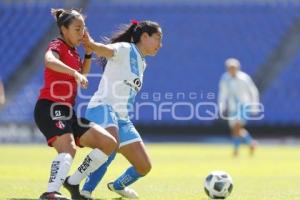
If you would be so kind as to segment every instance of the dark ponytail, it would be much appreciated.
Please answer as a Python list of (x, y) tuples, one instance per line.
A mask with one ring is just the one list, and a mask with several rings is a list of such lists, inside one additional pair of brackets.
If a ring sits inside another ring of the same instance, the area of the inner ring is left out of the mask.
[(61, 34), (62, 34), (61, 27), (63, 26), (67, 28), (69, 27), (69, 26), (75, 18), (84, 17), (81, 13), (79, 9), (79, 11), (74, 9), (66, 10), (61, 8), (57, 9), (53, 9), (52, 7), (51, 12), (51, 13), (54, 17), (57, 23), (57, 25), (59, 29)]
[[(121, 26), (120, 30), (116, 33), (110, 38), (105, 37), (104, 40), (105, 43), (110, 43), (125, 42), (137, 44), (140, 40), (142, 35), (145, 31), (150, 36), (152, 36), (152, 34), (159, 32), (160, 26), (158, 23), (151, 21), (145, 21), (139, 22), (135, 20), (132, 20), (131, 24)], [(100, 57), (99, 62), (100, 60), (100, 64), (103, 68), (103, 72), (104, 71), (107, 60), (105, 57)]]
[(151, 21), (145, 21), (139, 22), (135, 20), (133, 20), (131, 24), (121, 27), (121, 29), (110, 38), (108, 43), (124, 42), (135, 43), (135, 44), (139, 42), (142, 34), (145, 32), (150, 36), (154, 33), (156, 33), (158, 32), (160, 27), (158, 23)]
[(54, 17), (56, 21), (57, 21), (62, 13), (65, 12), (64, 9), (53, 9), (52, 7), (51, 12), (51, 13)]
[(109, 43), (126, 42), (130, 43), (131, 41), (132, 43), (132, 35), (137, 25), (138, 24), (131, 24), (129, 25), (123, 25), (120, 29), (120, 31), (119, 31), (112, 36), (109, 40)]

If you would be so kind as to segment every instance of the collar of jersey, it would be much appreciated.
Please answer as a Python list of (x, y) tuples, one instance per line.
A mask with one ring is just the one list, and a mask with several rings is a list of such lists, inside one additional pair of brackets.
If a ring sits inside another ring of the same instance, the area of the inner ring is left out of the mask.
[(69, 46), (62, 38), (59, 37), (56, 39), (60, 40), (67, 46), (72, 50), (75, 50), (77, 48)]

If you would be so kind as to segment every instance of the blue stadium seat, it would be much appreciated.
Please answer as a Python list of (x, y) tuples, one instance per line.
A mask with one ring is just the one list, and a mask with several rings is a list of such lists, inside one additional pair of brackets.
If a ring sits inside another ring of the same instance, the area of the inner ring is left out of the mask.
[[(141, 92), (147, 93), (149, 98), (144, 100), (139, 94), (136, 99), (138, 104), (148, 102), (153, 103), (158, 107), (163, 102), (177, 102), (190, 103), (194, 108), (201, 103), (216, 103), (219, 79), (224, 71), (224, 60), (229, 57), (236, 57), (240, 59), (243, 70), (252, 75), (256, 73), (259, 68), (276, 47), (285, 33), (299, 17), (299, 4), (290, 4), (280, 3), (272, 5), (267, 4), (241, 3), (230, 5), (224, 4), (216, 5), (210, 4), (206, 5), (195, 3), (170, 4), (134, 3), (119, 4), (107, 3), (91, 0), (87, 8), (87, 16), (86, 23), (94, 40), (101, 40), (101, 36), (109, 36), (117, 29), (119, 24), (129, 23), (131, 19), (150, 19), (160, 23), (164, 32), (163, 47), (155, 58), (147, 58), (148, 67), (145, 73), (143, 87)], [(268, 123), (272, 124), (283, 123), (300, 123), (300, 119), (297, 115), (300, 111), (296, 101), (300, 94), (292, 89), (299, 81), (298, 76), (299, 72), (300, 56), (294, 62), (262, 96), (262, 100), (265, 105), (265, 118), (257, 123)], [(1, 17), (12, 20), (12, 25), (7, 25), (9, 29), (0, 31), (0, 38), (5, 38), (8, 34), (14, 46), (19, 47), (30, 47), (45, 33), (41, 30), (34, 30), (36, 26), (46, 29), (48, 23), (52, 23), (47, 6), (39, 8), (38, 16), (33, 21), (31, 7), (25, 7), (29, 11), (22, 24), (22, 29), (18, 30), (16, 34), (10, 33), (15, 27), (21, 17), (14, 11), (24, 7), (18, 6), (4, 8), (0, 3)], [(9, 115), (9, 121), (32, 121), (32, 112), (41, 78), (39, 77), (29, 81), (20, 92), (20, 95), (31, 94), (29, 101), (19, 102), (18, 106), (8, 105), (0, 115), (0, 121), (4, 120), (4, 116)], [(182, 121), (174, 120), (170, 113), (163, 113), (161, 119), (153, 117), (153, 108), (144, 106), (136, 123), (157, 125), (166, 124), (172, 125), (185, 124), (197, 125), (206, 124), (212, 124), (215, 120), (203, 120), (195, 116), (188, 120)], [(16, 53), (6, 48), (11, 44), (5, 40), (0, 51), (6, 53), (8, 58), (1, 57), (0, 64), (6, 76), (16, 70), (16, 66), (25, 58), (30, 55), (30, 52), (22, 52), (22, 56), (15, 58), (14, 66), (10, 66), (11, 58)], [(174, 111), (177, 116), (189, 116), (189, 107), (178, 107)], [(84, 93), (91, 94), (96, 90), (99, 80), (94, 79), (90, 83), (90, 88)], [(152, 97), (159, 93), (162, 97), (166, 91), (173, 95), (173, 99), (167, 99), (163, 96), (158, 102)], [(204, 106), (198, 111), (201, 116), (207, 117), (207, 111), (213, 112), (212, 107)], [(92, 73), (98, 74), (103, 72), (95, 61), (92, 67)], [(182, 92), (186, 94), (185, 99), (177, 98), (176, 94)], [(196, 93), (198, 98), (188, 98), (189, 93)], [(0, 18), (0, 26), (4, 26), (6, 20)], [(86, 102), (90, 99), (78, 99), (78, 103)], [(28, 22), (30, 30), (23, 30)], [(22, 110), (23, 118), (16, 109)], [(214, 98), (207, 98), (211, 93)], [(43, 76), (40, 72), (35, 76)], [(35, 93), (29, 92), (35, 88)], [(16, 98), (20, 98), (19, 94)], [(172, 109), (171, 105), (168, 109)]]
[[(254, 4), (221, 5), (205, 5), (193, 4), (167, 5), (157, 6), (157, 4), (147, 4), (147, 6), (131, 4), (116, 6), (112, 4), (100, 4), (96, 1), (91, 1), (87, 11), (87, 25), (93, 37), (98, 39), (100, 35), (103, 36), (109, 36), (116, 28), (116, 24), (128, 23), (132, 19), (151, 19), (159, 22), (162, 26), (164, 32), (163, 47), (155, 59), (148, 59), (148, 64), (149, 68), (146, 70), (143, 91), (150, 95), (156, 93), (172, 92), (176, 96), (176, 92), (184, 92), (187, 94), (191, 92), (204, 93), (205, 97), (209, 92), (216, 95), (218, 88), (218, 82), (221, 75), (224, 71), (223, 63), (226, 58), (232, 56), (241, 59), (243, 70), (252, 75), (257, 71), (259, 67), (276, 46), (281, 38), (299, 15), (297, 10), (300, 5), (281, 5), (273, 6)], [(153, 123), (153, 110), (148, 108), (144, 110), (137, 123)], [(175, 124), (181, 123), (172, 118), (171, 116), (166, 114), (161, 121), (158, 120), (154, 123)], [(216, 102), (216, 98), (208, 100), (200, 97), (197, 99), (186, 99), (195, 106), (200, 102), (208, 101), (211, 102)], [(196, 124), (208, 124), (213, 122), (202, 121), (194, 117), (189, 123)], [(139, 95), (136, 102), (140, 103), (145, 101)], [(188, 110), (180, 109), (175, 111), (184, 114)], [(267, 117), (261, 122), (267, 122), (269, 118)], [(179, 99), (173, 99), (173, 101), (183, 101)], [(153, 99), (149, 99), (150, 103), (155, 101)], [(162, 102), (156, 102), (157, 107)]]
[(9, 76), (16, 72), (20, 66), (21, 62), (29, 56), (31, 56), (31, 50), (37, 43), (45, 34), (48, 28), (53, 22), (49, 13), (51, 7), (55, 4), (49, 4), (43, 3), (39, 4), (21, 3), (0, 3), (0, 12), (2, 16), (0, 19), (0, 25), (1, 29), (0, 34), (1, 43), (0, 50), (1, 55), (6, 55), (0, 57), (1, 76), (4, 82), (8, 81)]
[(300, 109), (299, 102), (300, 94), (299, 90), (297, 86), (300, 80), (299, 76), (300, 70), (300, 53), (298, 53), (292, 63), (286, 67), (283, 71), (279, 76), (271, 85), (266, 91), (263, 96), (263, 101), (266, 111), (268, 114), (265, 119), (266, 122), (270, 122), (272, 125), (280, 123), (287, 124), (300, 124), (300, 116), (299, 118)]

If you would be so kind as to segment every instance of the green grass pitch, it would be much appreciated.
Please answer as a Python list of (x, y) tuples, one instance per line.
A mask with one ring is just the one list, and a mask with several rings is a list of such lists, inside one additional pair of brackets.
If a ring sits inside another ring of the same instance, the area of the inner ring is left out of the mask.
[[(231, 146), (227, 145), (183, 144), (171, 144), (163, 143), (161, 144), (147, 144), (148, 150), (152, 159), (153, 167), (151, 172), (144, 178), (135, 183), (132, 187), (137, 190), (142, 200), (208, 200), (203, 190), (203, 180), (210, 171), (215, 170), (223, 170), (229, 172), (232, 177), (234, 182), (234, 186), (232, 194), (227, 198), (231, 200), (300, 200), (300, 161), (299, 157), (300, 153), (300, 146), (266, 146), (260, 145), (254, 157), (250, 157), (246, 148), (241, 149), (241, 155), (237, 158), (231, 157)], [(16, 200), (25, 199), (37, 199), (41, 193), (45, 192), (49, 173), (50, 162), (56, 154), (53, 149), (49, 148), (44, 145), (1, 145), (0, 150), (0, 199), (12, 199)], [(128, 162), (119, 154), (112, 164), (102, 182), (97, 188), (94, 193), (94, 198), (103, 200), (112, 199), (119, 199), (117, 195), (111, 192), (106, 189), (106, 183), (116, 177), (129, 166)], [(71, 172), (72, 174), (89, 149), (79, 149), (75, 159)], [(60, 191), (67, 196), (70, 196), (64, 188)]]

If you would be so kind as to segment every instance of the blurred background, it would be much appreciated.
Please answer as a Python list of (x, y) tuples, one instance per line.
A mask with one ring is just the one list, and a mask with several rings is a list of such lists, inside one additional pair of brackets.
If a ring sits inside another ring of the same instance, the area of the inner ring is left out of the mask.
[[(132, 116), (137, 128), (146, 141), (167, 141), (220, 142), (229, 140), (229, 130), (225, 121), (219, 118), (216, 107), (219, 79), (225, 71), (224, 62), (228, 57), (236, 57), (241, 61), (242, 69), (252, 77), (260, 91), (260, 99), (264, 106), (262, 119), (248, 122), (247, 127), (257, 139), (282, 143), (297, 143), (300, 127), (300, 91), (298, 85), (300, 81), (300, 1), (296, 0), (147, 0), (136, 0), (129, 1), (123, 0), (27, 0), (0, 0), (0, 75), (5, 89), (6, 101), (0, 108), (0, 143), (9, 143), (46, 142), (41, 133), (37, 130), (33, 118), (33, 110), (40, 89), (43, 84), (44, 54), (49, 41), (58, 36), (58, 30), (55, 21), (50, 13), (50, 8), (81, 8), (86, 16), (86, 24), (93, 38), (100, 42), (103, 36), (109, 36), (122, 24), (129, 24), (131, 19), (156, 21), (161, 25), (163, 32), (163, 47), (156, 57), (146, 58), (148, 67), (144, 75), (144, 82), (142, 90), (136, 99), (136, 107), (133, 111)], [(94, 59), (90, 79), (90, 87), (85, 91), (81, 91), (77, 103), (79, 115), (84, 115), (85, 105), (97, 87), (102, 70), (97, 59)], [(83, 51), (79, 48), (82, 56)]]

